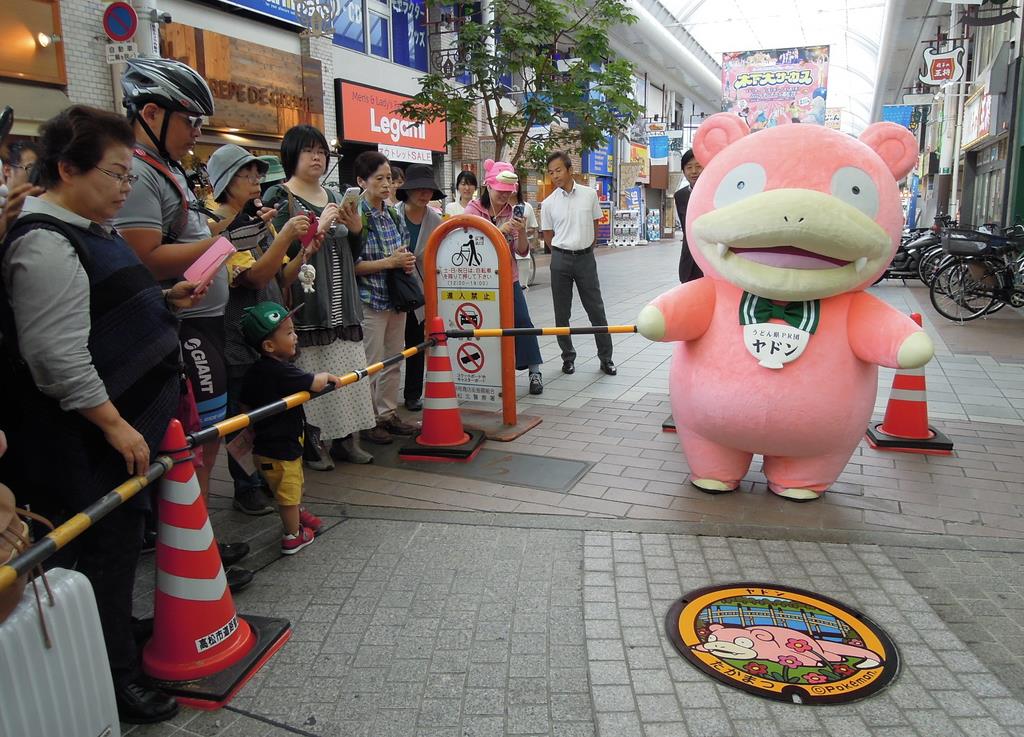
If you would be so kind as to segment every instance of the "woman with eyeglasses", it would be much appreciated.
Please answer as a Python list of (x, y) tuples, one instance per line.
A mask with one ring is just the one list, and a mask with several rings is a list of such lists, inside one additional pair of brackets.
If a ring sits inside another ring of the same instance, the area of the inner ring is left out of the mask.
[[(281, 160), (286, 181), (264, 193), (264, 202), (277, 209), (274, 225), (280, 228), (290, 218), (303, 212), (316, 216), (324, 242), (317, 252), (295, 240), (288, 253), (291, 259), (310, 264), (315, 270), (312, 292), (308, 292), (299, 284), (291, 285), (292, 306), (304, 305), (293, 317), (300, 348), (296, 363), (302, 370), (315, 372), (327, 369), (338, 375), (367, 366), (363, 340), (363, 312), (355, 279), (354, 262), (360, 256), (362, 223), (354, 201), (342, 206), (340, 194), (320, 184), (326, 172), (330, 149), (322, 133), (311, 126), (299, 125), (286, 132), (281, 148)], [(303, 459), (309, 469), (330, 470), (333, 466), (332, 459), (362, 464), (371, 462), (374, 458), (359, 445), (359, 431), (375, 427), (375, 421), (368, 382), (362, 381), (331, 392), (305, 406), (307, 425)]]
[[(46, 192), (29, 198), (0, 248), (0, 330), (4, 336), (2, 370), (4, 426), (9, 442), (1, 479), (17, 493), (19, 503), (57, 522), (64, 521), (132, 476), (146, 472), (180, 398), (178, 322), (171, 310), (194, 306), (201, 296), (188, 281), (163, 290), (123, 238), (110, 225), (137, 179), (132, 172), (134, 135), (126, 119), (91, 107), (73, 106), (42, 125), (37, 177)], [(131, 609), (136, 565), (142, 545), (144, 512), (150, 503), (145, 491), (120, 506), (48, 562), (77, 569), (89, 578), (95, 593), (121, 720), (153, 722), (172, 717), (178, 709), (174, 699), (153, 689), (143, 680), (132, 630)]]
[[(283, 302), (282, 290), (294, 282), (302, 263), (301, 259), (287, 261), (287, 250), (293, 241), (305, 235), (312, 224), (306, 215), (297, 215), (285, 221), (275, 237), (268, 224), (275, 211), (262, 205), (260, 199), (260, 183), (269, 166), (238, 145), (223, 145), (213, 153), (206, 166), (213, 198), (217, 205), (214, 214), (223, 228), (222, 232), (238, 251), (227, 260), (229, 295), (224, 318), (225, 338), (225, 361), (227, 365), (228, 417), (241, 412), (240, 397), (243, 380), (249, 368), (260, 356), (242, 336), (241, 321), (245, 309), (264, 301)], [(246, 514), (260, 516), (275, 511), (260, 492), (265, 486), (258, 473), (250, 475), (228, 454), (228, 468), (234, 484), (233, 508)], [(318, 249), (322, 239), (316, 238), (310, 245), (311, 249)]]

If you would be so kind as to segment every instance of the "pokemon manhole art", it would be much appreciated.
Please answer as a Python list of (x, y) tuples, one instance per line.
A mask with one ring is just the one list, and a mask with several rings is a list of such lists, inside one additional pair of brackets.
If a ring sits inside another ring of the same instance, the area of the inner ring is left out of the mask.
[(675, 603), (666, 617), (667, 634), (678, 651), (693, 665), (724, 684), (767, 698), (803, 704), (848, 702), (869, 696), (887, 686), (899, 672), (899, 655), (894, 643), (880, 627), (858, 612), (834, 600), (803, 590), (758, 583), (737, 583), (694, 590)]

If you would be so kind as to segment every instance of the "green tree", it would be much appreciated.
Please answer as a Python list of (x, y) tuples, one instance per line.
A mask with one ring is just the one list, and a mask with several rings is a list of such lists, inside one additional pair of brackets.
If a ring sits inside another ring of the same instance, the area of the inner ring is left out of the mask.
[[(543, 170), (546, 155), (553, 150), (593, 150), (602, 146), (606, 135), (627, 131), (642, 109), (633, 99), (633, 66), (627, 61), (614, 58), (608, 42), (609, 32), (617, 26), (636, 22), (623, 0), (492, 0), (493, 18), (467, 17), (456, 21), (459, 32), (433, 36), (434, 54), (452, 62), (419, 78), (421, 92), (400, 107), (402, 116), (418, 122), (447, 118), (451, 143), (470, 132), (478, 109), (495, 144), (497, 158)], [(439, 0), (426, 0), (429, 7), (452, 6)]]

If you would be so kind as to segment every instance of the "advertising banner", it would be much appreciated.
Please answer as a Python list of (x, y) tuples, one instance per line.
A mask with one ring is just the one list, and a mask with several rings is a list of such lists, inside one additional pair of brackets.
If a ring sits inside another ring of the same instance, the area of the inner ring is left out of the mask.
[(603, 176), (611, 176), (613, 171), (614, 152), (615, 138), (610, 136), (605, 140), (605, 146), (601, 149), (585, 153), (583, 157), (583, 172)]
[(649, 150), (647, 145), (629, 142), (629, 162), (636, 165), (638, 172), (634, 181), (646, 184), (650, 182), (650, 165)]
[(649, 138), (650, 156), (650, 161), (652, 166), (659, 165), (667, 165), (669, 152), (669, 139), (667, 135), (662, 134), (660, 135), (654, 135)]
[(835, 130), (840, 130), (841, 128), (842, 116), (843, 108), (826, 108), (826, 112), (825, 123), (826, 127)]
[(446, 151), (447, 130), (445, 120), (418, 123), (403, 119), (397, 111), (399, 105), (412, 98), (343, 80), (335, 80), (339, 113), (339, 132), (344, 140), (348, 141), (400, 146), (415, 149), (425, 149), (442, 152)]
[(723, 53), (722, 70), (723, 94), (722, 111), (733, 112), (744, 118), (753, 131), (793, 122), (825, 124), (829, 46), (822, 46), (731, 52)]

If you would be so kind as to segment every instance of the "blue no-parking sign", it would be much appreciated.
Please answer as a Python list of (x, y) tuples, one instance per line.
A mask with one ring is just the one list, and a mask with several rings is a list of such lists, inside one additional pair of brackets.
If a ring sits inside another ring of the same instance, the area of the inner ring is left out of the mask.
[(126, 42), (134, 36), (138, 27), (138, 17), (133, 7), (126, 2), (114, 2), (107, 7), (103, 15), (103, 28), (108, 37), (115, 42)]

